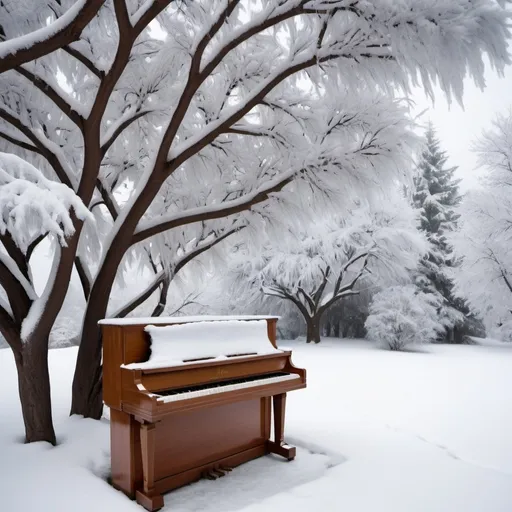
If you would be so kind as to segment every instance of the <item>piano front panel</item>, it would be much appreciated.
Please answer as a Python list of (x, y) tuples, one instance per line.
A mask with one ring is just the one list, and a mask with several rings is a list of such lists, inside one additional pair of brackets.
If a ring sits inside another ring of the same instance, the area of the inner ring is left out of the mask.
[(176, 414), (164, 419), (156, 424), (156, 440), (155, 479), (160, 480), (202, 465), (213, 463), (218, 460), (252, 448), (264, 445), (270, 434), (270, 402), (268, 398), (262, 398), (233, 403)]
[(283, 370), (287, 362), (288, 355), (277, 355), (256, 357), (252, 360), (238, 361), (234, 359), (227, 360), (220, 364), (217, 362), (213, 365), (209, 366), (207, 361), (202, 365), (193, 369), (184, 365), (181, 370), (168, 371), (165, 373), (142, 373), (141, 382), (148, 391), (156, 392), (160, 390), (171, 389), (196, 385), (205, 384), (238, 378), (277, 372)]

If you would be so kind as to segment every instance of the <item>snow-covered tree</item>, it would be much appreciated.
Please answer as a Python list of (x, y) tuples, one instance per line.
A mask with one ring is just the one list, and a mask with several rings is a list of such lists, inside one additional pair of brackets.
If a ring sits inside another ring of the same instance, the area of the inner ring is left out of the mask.
[(439, 141), (436, 137), (433, 126), (429, 125), (426, 135), (426, 140), (418, 164), (418, 174), (414, 180), (414, 187), (413, 201), (415, 206), (420, 212), (421, 223), (420, 228), (426, 235), (431, 245), (430, 253), (422, 260), (416, 279), (416, 283), (424, 292), (434, 294), (439, 304), (438, 314), (441, 322), (445, 328), (443, 335), (448, 341), (453, 339), (454, 329), (464, 323), (465, 315), (469, 312), (462, 299), (453, 295), (453, 283), (449, 273), (449, 269), (459, 264), (453, 253), (453, 248), (448, 241), (447, 235), (456, 230), (458, 215), (455, 210), (461, 199), (458, 187), (459, 180), (453, 178), (457, 167), (446, 167), (447, 157), (446, 152), (441, 150)]
[[(52, 239), (57, 254), (65, 254), (69, 249), (68, 241), (75, 233), (74, 222), (92, 217), (89, 211), (72, 189), (65, 185), (45, 178), (39, 170), (16, 155), (0, 152), (0, 239), (2, 246), (0, 253), (0, 280), (4, 293), (0, 294), (0, 327), (3, 335), (13, 351), (18, 372), (19, 390), (28, 441), (44, 438), (55, 445), (55, 433), (46, 429), (52, 425), (47, 359), (48, 339), (35, 336), (43, 320), (39, 314), (47, 305), (49, 291), (48, 286), (39, 297), (34, 290), (31, 270), (27, 262), (35, 240), (45, 235)], [(61, 293), (66, 294), (67, 286), (56, 273), (55, 266), (52, 270), (53, 279), (61, 286)]]
[(320, 343), (322, 316), (331, 306), (345, 297), (358, 294), (361, 286), (384, 286), (407, 281), (411, 272), (415, 269), (419, 259), (426, 253), (428, 246), (423, 236), (418, 233), (413, 210), (395, 197), (395, 206), (387, 211), (373, 211), (365, 206), (356, 206), (344, 216), (324, 219), (320, 218), (308, 226), (307, 230), (299, 233), (296, 238), (281, 237), (281, 241), (271, 240), (262, 247), (257, 247), (253, 254), (249, 251), (241, 251), (234, 269), (242, 281), (247, 280), (248, 285), (264, 294), (290, 301), (298, 308), (307, 326), (307, 342)]
[(451, 239), (458, 255), (462, 257), (462, 264), (454, 270), (455, 291), (466, 298), (472, 310), (481, 316), (489, 334), (512, 341), (512, 165), (512, 110), (505, 114), (499, 114), (494, 121), (491, 129), (485, 131), (474, 147), (479, 157), (479, 162), (486, 172), (481, 187), (466, 194), (458, 212), (460, 216), (460, 232), (454, 234)]
[(435, 294), (422, 292), (419, 288), (413, 285), (406, 286), (396, 286), (383, 290), (375, 295), (370, 306), (370, 313), (365, 323), (368, 338), (384, 348), (392, 350), (402, 350), (408, 346), (414, 344), (429, 343), (436, 339), (439, 333), (443, 328), (439, 322), (437, 311), (440, 305)]
[[(403, 2), (348, 0), (270, 0), (262, 3), (245, 0), (183, 0), (25, 1), (0, 4), (2, 24), (0, 54), (5, 71), (0, 77), (0, 137), (4, 150), (15, 152), (41, 170), (47, 178), (70, 187), (95, 216), (96, 223), (72, 217), (74, 232), (66, 238), (67, 247), (55, 251), (52, 277), (48, 283), (44, 303), (27, 297), (24, 313), (8, 329), (9, 309), (3, 309), (2, 331), (18, 335), (28, 314), (36, 326), (26, 343), (47, 338), (62, 304), (73, 267), (77, 267), (87, 299), (73, 388), (72, 412), (98, 418), (101, 414), (101, 339), (97, 321), (106, 315), (115, 279), (121, 277), (127, 262), (157, 235), (170, 230), (185, 231), (186, 244), (195, 239), (196, 223), (205, 223), (217, 233), (224, 233), (249, 209), (258, 210), (271, 200), (273, 208), (264, 213), (283, 216), (282, 202), (293, 199), (288, 186), (298, 176), (319, 191), (343, 190), (348, 195), (364, 194), (395, 179), (397, 166), (406, 151), (407, 128), (402, 107), (393, 98), (394, 91), (407, 89), (411, 82), (432, 92), (432, 83), (440, 83), (447, 96), (461, 99), (463, 78), (469, 74), (483, 87), (483, 53), (499, 70), (508, 62), (507, 43), (509, 32), (505, 12), (492, 0), (453, 1), (407, 0)], [(21, 282), (8, 290), (8, 302), (15, 302), (23, 286)], [(28, 266), (31, 254), (27, 250), (17, 265)], [(0, 282), (16, 281), (16, 272), (9, 271)], [(45, 420), (41, 433), (53, 431)], [(27, 440), (49, 439), (45, 433)]]

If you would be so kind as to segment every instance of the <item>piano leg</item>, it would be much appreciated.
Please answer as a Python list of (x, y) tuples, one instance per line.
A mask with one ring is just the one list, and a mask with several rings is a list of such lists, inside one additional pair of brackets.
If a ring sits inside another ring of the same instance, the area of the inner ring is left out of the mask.
[(274, 441), (267, 441), (267, 448), (270, 453), (274, 453), (284, 457), (289, 460), (293, 460), (296, 455), (296, 448), (288, 445), (284, 441), (284, 429), (285, 417), (286, 397), (286, 393), (273, 396), (274, 431)]
[(155, 491), (154, 485), (155, 445), (155, 430), (156, 424), (141, 424), (140, 431), (141, 448), (143, 475), (143, 491), (136, 490), (136, 499), (139, 504), (151, 512), (158, 510), (163, 507), (164, 503), (163, 496)]

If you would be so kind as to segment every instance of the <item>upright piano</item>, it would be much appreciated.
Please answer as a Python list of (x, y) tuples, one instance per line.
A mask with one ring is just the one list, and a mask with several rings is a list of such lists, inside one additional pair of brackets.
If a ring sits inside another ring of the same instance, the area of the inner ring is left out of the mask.
[[(276, 343), (276, 317), (247, 316), (231, 317), (198, 317), (106, 319), (101, 321), (103, 341), (103, 398), (110, 411), (112, 484), (151, 512), (163, 506), (163, 493), (205, 477), (212, 479), (223, 476), (236, 466), (269, 453), (279, 454), (289, 460), (294, 459), (296, 450), (284, 442), (286, 392), (306, 387), (306, 371), (291, 364), (291, 351), (278, 349)], [(271, 416), (273, 412), (273, 430), (271, 439)]]

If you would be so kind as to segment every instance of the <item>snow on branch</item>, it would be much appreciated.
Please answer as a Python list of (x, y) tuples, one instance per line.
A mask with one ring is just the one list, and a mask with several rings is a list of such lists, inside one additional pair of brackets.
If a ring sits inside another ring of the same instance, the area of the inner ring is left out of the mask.
[[(105, 0), (77, 0), (62, 16), (43, 27), (23, 35), (10, 38), (5, 41), (0, 42), (0, 73), (48, 54), (78, 39), (83, 29), (97, 13), (103, 4)], [(7, 23), (8, 19), (2, 21)]]
[(62, 245), (66, 247), (66, 238), (72, 235), (75, 230), (71, 210), (77, 218), (84, 220), (93, 217), (82, 202), (68, 186), (52, 181), (44, 177), (41, 172), (27, 162), (15, 155), (0, 152), (0, 235), (8, 232), (21, 250), (26, 253), (31, 242), (40, 235), (50, 233), (56, 236)]

